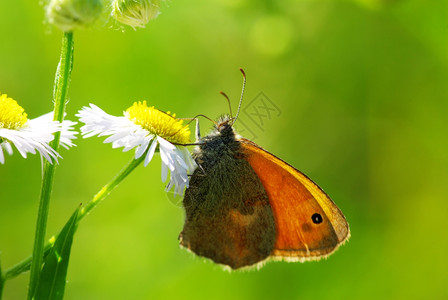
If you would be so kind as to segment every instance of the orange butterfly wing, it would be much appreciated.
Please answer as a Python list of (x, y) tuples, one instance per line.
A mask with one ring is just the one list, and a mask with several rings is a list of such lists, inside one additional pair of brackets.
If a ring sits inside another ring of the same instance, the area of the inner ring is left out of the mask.
[(277, 234), (276, 243), (270, 257), (298, 261), (312, 260), (327, 256), (337, 249), (350, 235), (349, 226), (343, 214), (327, 195), (312, 181), (305, 175), (287, 163), (266, 151), (247, 139), (241, 138), (241, 143), (243, 151), (246, 155), (245, 159), (249, 162), (261, 181), (268, 195), (274, 216)]

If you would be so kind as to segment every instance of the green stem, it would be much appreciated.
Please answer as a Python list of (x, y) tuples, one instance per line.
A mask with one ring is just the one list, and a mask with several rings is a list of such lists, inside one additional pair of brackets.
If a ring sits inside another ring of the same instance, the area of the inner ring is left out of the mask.
[[(28, 293), (28, 299), (32, 299), (36, 288), (38, 284), (44, 255), (46, 228), (49, 209), (50, 198), (53, 184), (53, 180), (56, 163), (44, 162), (44, 173), (41, 188), (40, 200), (37, 220), (33, 252), (32, 257), (31, 270)], [(68, 88), (69, 84), (73, 61), (73, 32), (67, 32), (63, 36), (61, 55), (55, 78), (54, 93), (54, 120), (62, 123), (63, 120)], [(54, 134), (54, 139), (51, 143), (51, 147), (56, 151), (58, 150), (60, 138), (60, 131)]]
[[(4, 282), (5, 282), (10, 279), (14, 278), (23, 273), (30, 270), (31, 263), (32, 259), (32, 256), (29, 256), (29, 257), (18, 263), (12, 267), (5, 271), (4, 275), (3, 273), (3, 278)], [(44, 257), (46, 256), (53, 245), (55, 239), (54, 235), (47, 243), (44, 248)]]
[(113, 191), (118, 185), (122, 181), (144, 160), (145, 156), (143, 154), (140, 158), (136, 159), (132, 158), (130, 162), (109, 182), (97, 193), (89, 203), (82, 208), (78, 216), (78, 222), (80, 221), (93, 209)]
[[(144, 160), (145, 154), (141, 158), (137, 159), (132, 158), (130, 162), (108, 183), (97, 193), (89, 203), (82, 208), (78, 216), (78, 222), (80, 221), (87, 215), (103, 200), (115, 189), (118, 185), (122, 181)], [(3, 276), (4, 281), (11, 279), (19, 275), (24, 272), (28, 271), (33, 260), (31, 256), (21, 262), (10, 268), (11, 269), (6, 270)], [(47, 243), (44, 248), (44, 255), (46, 255), (50, 249), (56, 237), (54, 235)]]

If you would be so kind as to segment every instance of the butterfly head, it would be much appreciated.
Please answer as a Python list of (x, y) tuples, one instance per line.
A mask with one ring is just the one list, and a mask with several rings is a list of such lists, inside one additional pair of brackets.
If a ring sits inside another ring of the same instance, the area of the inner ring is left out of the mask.
[(204, 151), (208, 149), (208, 148), (212, 149), (216, 149), (220, 147), (228, 148), (230, 146), (232, 149), (236, 141), (237, 135), (233, 127), (234, 120), (235, 119), (228, 115), (224, 115), (220, 117), (215, 123), (212, 131), (206, 136), (201, 139), (201, 144), (199, 148)]
[(220, 133), (222, 135), (227, 135), (234, 132), (233, 128), (234, 118), (228, 115), (222, 115), (217, 121), (215, 127), (216, 131)]

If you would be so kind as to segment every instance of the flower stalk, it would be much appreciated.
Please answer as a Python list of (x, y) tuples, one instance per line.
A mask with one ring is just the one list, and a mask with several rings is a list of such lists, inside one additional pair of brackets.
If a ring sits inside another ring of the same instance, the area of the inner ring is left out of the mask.
[[(48, 162), (44, 162), (44, 169), (36, 227), (34, 244), (32, 256), (30, 279), (28, 293), (28, 299), (32, 299), (35, 291), (38, 284), (44, 255), (46, 229), (51, 193), (53, 184), (53, 180), (56, 164), (52, 164)], [(62, 123), (64, 117), (64, 113), (67, 95), (71, 74), (73, 62), (73, 32), (65, 32), (63, 36), (61, 54), (60, 60), (57, 69), (55, 79), (53, 95), (54, 99), (54, 120)], [(60, 132), (56, 132), (53, 140), (50, 145), (56, 151), (58, 150), (60, 141)]]
[(81, 220), (103, 200), (118, 186), (118, 184), (126, 178), (146, 157), (143, 156), (137, 159), (133, 157), (129, 163), (109, 182), (97, 193), (89, 203), (82, 208), (78, 216), (78, 222)]

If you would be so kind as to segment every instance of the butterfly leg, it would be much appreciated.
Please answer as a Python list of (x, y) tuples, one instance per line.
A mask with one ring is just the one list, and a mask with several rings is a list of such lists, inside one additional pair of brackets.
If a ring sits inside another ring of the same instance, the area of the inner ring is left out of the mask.
[(195, 118), (196, 124), (196, 128), (195, 132), (196, 142), (199, 142), (201, 138), (200, 134), (199, 119), (200, 118)]
[(196, 140), (195, 143), (197, 143), (199, 142), (201, 138), (200, 134), (199, 119), (198, 117), (203, 115), (197, 115), (196, 117), (192, 118), (177, 118), (180, 120), (189, 120), (189, 123), (188, 121), (187, 125), (191, 123), (194, 119), (196, 123), (195, 130), (195, 136)]

